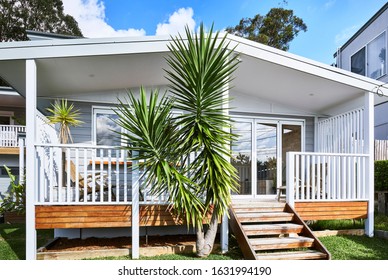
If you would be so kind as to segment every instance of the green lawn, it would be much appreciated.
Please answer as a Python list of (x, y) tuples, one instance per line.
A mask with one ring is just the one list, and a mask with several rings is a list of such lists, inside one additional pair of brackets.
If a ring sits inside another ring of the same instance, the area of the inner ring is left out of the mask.
[(333, 260), (388, 260), (388, 240), (375, 237), (371, 238), (364, 236), (329, 236), (319, 238), (331, 254)]
[[(0, 224), (0, 260), (25, 260), (25, 225), (21, 224), (16, 224), (12, 225), (6, 224)], [(39, 230), (37, 234), (37, 241), (38, 247), (45, 245), (49, 240), (53, 238), (53, 230)]]
[[(321, 237), (320, 239), (332, 255), (332, 259), (337, 260), (388, 260), (388, 240), (377, 238), (369, 238), (365, 236), (331, 236), (329, 237)], [(0, 260), (21, 260), (25, 259), (25, 225), (14, 225), (0, 224)], [(206, 260), (231, 260), (242, 259), (242, 254), (236, 243), (235, 239), (231, 238), (230, 243), (230, 251), (226, 255), (212, 254)], [(363, 228), (362, 222), (344, 221), (340, 222), (334, 221), (323, 223), (328, 229), (359, 228)], [(192, 254), (184, 255), (164, 255), (156, 257), (144, 257), (140, 259), (146, 260), (150, 259), (155, 260), (199, 260)], [(42, 246), (48, 242), (53, 236), (53, 230), (38, 230), (38, 247)], [(375, 218), (376, 225), (376, 229), (380, 229), (387, 230), (388, 226), (388, 217), (384, 216), (379, 216)], [(101, 258), (110, 260), (119, 259), (129, 259), (129, 257), (112, 258)], [(312, 227), (317, 231), (322, 224), (316, 224)]]

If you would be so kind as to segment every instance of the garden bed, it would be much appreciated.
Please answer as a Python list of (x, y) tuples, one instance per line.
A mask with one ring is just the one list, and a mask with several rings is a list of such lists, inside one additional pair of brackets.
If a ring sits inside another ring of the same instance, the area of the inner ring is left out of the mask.
[[(41, 260), (47, 260), (51, 259), (64, 260), (72, 259), (73, 260), (89, 258), (127, 256), (131, 254), (131, 237), (120, 237), (116, 238), (96, 238), (78, 239), (57, 238), (52, 242), (43, 247), (38, 250), (37, 258)], [(196, 235), (173, 235), (169, 236), (149, 236), (146, 241), (145, 237), (140, 237), (140, 256), (154, 256), (166, 254), (174, 254), (183, 253), (187, 254), (195, 252), (195, 245)], [(215, 248), (216, 250), (220, 247), (216, 242)]]

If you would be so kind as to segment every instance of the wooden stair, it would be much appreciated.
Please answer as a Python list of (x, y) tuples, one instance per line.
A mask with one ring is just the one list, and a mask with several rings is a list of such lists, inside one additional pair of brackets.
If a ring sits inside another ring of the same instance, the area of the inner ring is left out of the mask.
[(236, 237), (240, 247), (246, 259), (269, 260), (300, 260), (323, 259), (330, 259), (330, 254), (320, 241), (314, 236), (312, 232), (304, 222), (288, 204), (281, 202), (242, 201), (233, 203), (230, 209), (230, 226)]

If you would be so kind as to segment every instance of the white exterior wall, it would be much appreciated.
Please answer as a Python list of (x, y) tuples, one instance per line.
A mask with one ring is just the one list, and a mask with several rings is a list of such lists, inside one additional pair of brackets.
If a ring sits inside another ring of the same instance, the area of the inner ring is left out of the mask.
[[(354, 54), (384, 31), (388, 32), (388, 8), (374, 21), (356, 38), (347, 46), (342, 50), (339, 58), (337, 61), (338, 67), (346, 70), (350, 71), (350, 57)], [(382, 80), (380, 81), (388, 82), (388, 75), (386, 74), (378, 80)], [(388, 36), (386, 32), (386, 40)]]
[[(388, 45), (388, 8), (377, 18), (361, 33), (343, 49), (337, 58), (337, 67), (350, 71), (351, 67), (351, 56), (365, 46), (383, 32), (386, 31), (386, 50)], [(383, 103), (375, 106), (375, 130), (374, 135), (375, 139), (380, 140), (388, 140), (388, 116), (386, 113), (388, 110), (388, 103)], [(385, 65), (387, 73), (378, 79), (379, 80), (386, 83), (388, 82), (388, 65), (387, 54), (386, 56), (386, 65)]]

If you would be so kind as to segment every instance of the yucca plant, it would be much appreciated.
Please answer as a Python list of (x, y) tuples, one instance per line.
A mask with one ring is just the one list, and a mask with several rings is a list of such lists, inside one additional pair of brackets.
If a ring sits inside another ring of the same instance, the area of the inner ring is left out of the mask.
[[(229, 146), (234, 136), (230, 131), (231, 121), (224, 111), (229, 102), (225, 95), (229, 88), (233, 72), (237, 69), (238, 60), (233, 51), (228, 49), (226, 37), (220, 38), (218, 32), (213, 35), (213, 26), (207, 34), (202, 23), (199, 29), (199, 34), (192, 34), (186, 26), (186, 39), (180, 35), (172, 38), (172, 42), (169, 46), (170, 54), (166, 60), (171, 69), (165, 70), (170, 84), (171, 98), (164, 96), (158, 100), (158, 94), (153, 90), (147, 102), (145, 90), (141, 87), (139, 101), (130, 92), (127, 100), (121, 101), (116, 111), (119, 116), (118, 124), (129, 132), (121, 135), (127, 142), (127, 149), (137, 152), (138, 156), (132, 158), (143, 162), (145, 183), (151, 186), (154, 195), (167, 191), (172, 208), (179, 214), (185, 217), (188, 224), (196, 227), (197, 237), (196, 250), (198, 256), (208, 256), (212, 250), (220, 218), (226, 213), (231, 201), (231, 191), (237, 192), (237, 172), (229, 160), (231, 155)], [(170, 114), (173, 109), (183, 113), (174, 117)], [(205, 233), (203, 221), (209, 222)], [(211, 220), (206, 219), (211, 212)], [(194, 160), (188, 160), (194, 155)]]
[[(205, 215), (208, 210), (214, 211), (206, 233), (201, 225), (197, 226), (197, 241), (196, 248), (198, 256), (207, 256), (212, 250), (217, 230), (218, 220), (226, 213), (231, 201), (231, 191), (236, 191), (237, 179), (237, 173), (230, 161), (231, 154), (229, 145), (234, 136), (230, 131), (231, 125), (230, 117), (224, 113), (224, 109), (228, 106), (229, 102), (225, 95), (229, 88), (233, 73), (236, 69), (239, 62), (233, 50), (228, 48), (226, 37), (220, 38), (218, 32), (213, 35), (213, 25), (207, 34), (202, 23), (199, 29), (199, 34), (192, 35), (186, 26), (186, 39), (178, 35), (169, 47), (171, 54), (166, 61), (172, 70), (166, 70), (167, 78), (171, 84), (170, 89), (175, 97), (174, 107), (184, 112), (178, 119), (180, 141), (183, 145), (186, 153), (196, 153), (197, 155), (194, 161), (190, 164), (191, 178), (198, 186), (199, 191), (204, 197)], [(204, 220), (204, 216), (198, 216), (198, 221)]]
[(57, 100), (53, 103), (51, 108), (45, 109), (53, 115), (47, 116), (50, 124), (60, 124), (59, 133), (59, 141), (63, 144), (67, 144), (70, 138), (71, 143), (73, 141), (70, 130), (70, 126), (80, 126), (83, 122), (79, 120), (80, 115), (79, 110), (74, 108), (74, 104), (72, 102), (70, 105), (66, 99), (62, 99), (61, 101)]

